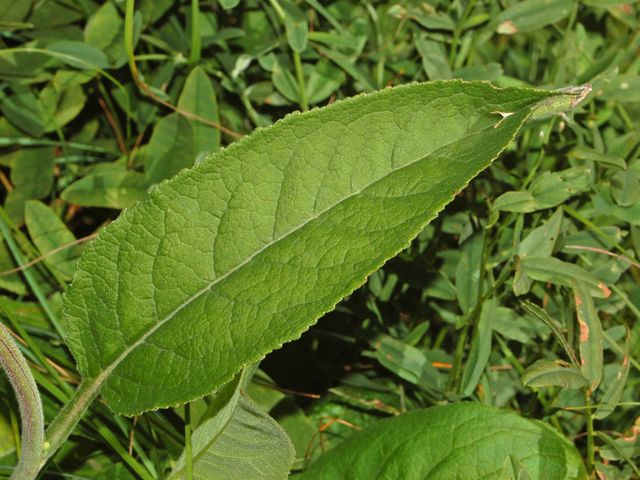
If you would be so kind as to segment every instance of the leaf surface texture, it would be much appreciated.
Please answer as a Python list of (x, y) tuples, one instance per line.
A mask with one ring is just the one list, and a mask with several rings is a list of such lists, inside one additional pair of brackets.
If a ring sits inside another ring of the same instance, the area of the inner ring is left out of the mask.
[[(552, 93), (525, 89), (496, 89), (488, 84), (447, 81), (398, 87), (350, 99), (304, 114), (294, 114), (235, 143), (154, 189), (145, 201), (122, 213), (85, 251), (63, 305), (68, 341), (86, 385), (100, 390), (111, 409), (131, 416), (146, 410), (180, 404), (210, 393), (243, 367), (298, 336), (340, 300), (364, 282), (366, 277), (405, 247), (439, 211), (507, 146), (537, 103)], [(510, 112), (505, 118), (495, 112)]]

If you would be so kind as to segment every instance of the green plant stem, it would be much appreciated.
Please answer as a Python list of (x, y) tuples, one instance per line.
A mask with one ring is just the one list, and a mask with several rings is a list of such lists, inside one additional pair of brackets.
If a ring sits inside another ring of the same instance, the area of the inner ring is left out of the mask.
[(113, 155), (118, 155), (118, 151), (113, 151), (103, 147), (72, 142), (63, 142), (46, 139), (36, 139), (25, 137), (0, 137), (0, 147), (13, 146), (55, 146), (66, 147), (71, 149), (82, 150), (98, 153), (103, 153)]
[(285, 15), (284, 11), (281, 6), (277, 0), (269, 0), (270, 3), (275, 12), (283, 26), (285, 25)]
[(461, 33), (464, 25), (475, 4), (475, 0), (470, 0), (467, 5), (460, 20), (456, 24), (454, 30), (450, 49), (449, 54), (449, 63), (452, 68), (454, 68), (456, 62), (456, 58), (457, 50)]
[[(587, 469), (589, 473), (594, 472), (595, 468), (595, 458), (594, 435), (593, 413), (591, 408), (587, 408), (585, 412), (586, 417), (587, 437)], [(584, 389), (585, 403), (586, 406), (591, 406), (591, 400), (588, 391)]]
[[(308, 111), (308, 103), (306, 95), (306, 87), (304, 75), (302, 68), (300, 53), (294, 50), (292, 50), (294, 65), (298, 87), (299, 101), (300, 108), (304, 111)], [(270, 3), (282, 25), (286, 28), (286, 19), (284, 10), (277, 0), (270, 0)]]
[[(63, 444), (83, 417), (89, 407), (98, 394), (100, 382), (91, 381), (81, 383), (73, 396), (65, 405), (45, 432), (45, 448), (41, 457), (39, 466), (40, 470)], [(146, 480), (154, 480), (154, 478), (145, 467), (132, 457), (117, 439), (113, 433), (103, 422), (96, 418), (91, 422), (98, 433), (140, 477)]]
[(184, 421), (185, 423), (184, 427), (185, 439), (185, 470), (186, 480), (192, 480), (193, 476), (193, 462), (192, 441), (191, 437), (192, 433), (191, 420), (190, 403), (186, 403), (184, 407)]
[[(36, 297), (46, 315), (54, 328), (60, 337), (64, 337), (63, 333), (63, 329), (55, 314), (49, 305), (47, 300), (31, 272), (29, 268), (26, 268), (21, 271), (33, 293)], [(17, 264), (21, 267), (27, 263), (20, 250), (14, 240), (7, 222), (8, 218), (4, 210), (0, 206), (0, 232), (4, 238), (9, 249)]]
[(380, 28), (378, 15), (374, 7), (368, 2), (364, 2), (371, 19), (374, 30), (375, 48), (378, 54), (378, 59), (375, 70), (376, 74), (376, 84), (377, 88), (383, 88), (386, 57), (383, 50), (384, 48), (384, 40)]
[(11, 325), (16, 332), (27, 344), (40, 365), (42, 367), (49, 373), (50, 377), (55, 379), (58, 384), (69, 397), (73, 392), (72, 388), (67, 383), (63, 381), (59, 374), (51, 365), (38, 345), (24, 328), (20, 322), (16, 320), (13, 316), (4, 306), (0, 299), (0, 314), (8, 319)]
[(305, 83), (304, 74), (302, 68), (300, 53), (296, 51), (293, 51), (293, 57), (295, 68), (296, 77), (298, 85), (299, 95), (299, 102), (300, 106), (303, 111), (308, 111), (308, 103), (306, 93), (306, 87)]
[(457, 341), (451, 375), (451, 385), (456, 392), (460, 393), (462, 374), (462, 367), (465, 347), (471, 323), (474, 327), (472, 341), (477, 332), (477, 323), (484, 301), (488, 299), (488, 294), (494, 292), (497, 283), (494, 283), (494, 287), (486, 294), (482, 294), (488, 250), (488, 235), (483, 235), (483, 242), (476, 303), (474, 307), (465, 320), (465, 326), (462, 333)]
[(200, 18), (199, 0), (191, 0), (191, 46), (189, 58), (189, 62), (192, 64), (197, 64), (201, 58), (201, 48), (202, 50), (200, 31), (200, 23), (199, 16)]
[(540, 150), (534, 164), (531, 169), (524, 181), (521, 188), (522, 190), (526, 189), (536, 176), (538, 170), (542, 164), (545, 155), (545, 151), (544, 146), (548, 144), (550, 135), (556, 120), (556, 117), (552, 117), (546, 125), (542, 126), (540, 130), (543, 134)]
[(468, 323), (463, 326), (462, 332), (458, 336), (456, 343), (452, 368), (450, 378), (450, 389), (457, 392), (460, 386), (459, 380), (461, 376), (462, 368), (462, 363), (464, 355), (464, 351), (469, 331), (469, 325)]
[(6, 327), (0, 323), (0, 363), (6, 372), (13, 387), (19, 406), (22, 428), (20, 458), (11, 478), (17, 480), (28, 480), (35, 479), (39, 469), (38, 465), (44, 446), (44, 420), (41, 401), (35, 380), (24, 357)]
[(124, 47), (129, 67), (135, 82), (139, 83), (139, 75), (135, 61), (134, 53), (133, 36), (134, 24), (133, 26), (135, 4), (134, 0), (126, 0), (125, 7), (124, 32)]
[(76, 391), (73, 396), (62, 409), (47, 429), (45, 433), (46, 440), (45, 449), (41, 458), (40, 467), (41, 469), (48, 459), (61, 447), (85, 413), (92, 402), (98, 394), (98, 389), (95, 382), (83, 382)]

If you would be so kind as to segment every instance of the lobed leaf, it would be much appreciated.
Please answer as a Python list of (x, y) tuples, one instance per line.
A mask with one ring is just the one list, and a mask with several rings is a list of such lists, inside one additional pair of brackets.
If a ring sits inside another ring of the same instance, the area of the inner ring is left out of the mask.
[[(147, 198), (104, 229), (83, 254), (75, 278), (63, 301), (68, 344), (83, 376), (85, 392), (100, 390), (108, 405), (116, 412), (132, 415), (151, 409), (179, 404), (206, 395), (230, 379), (234, 373), (299, 335), (401, 249), (479, 172), (488, 166), (513, 138), (538, 102), (555, 93), (515, 88), (499, 90), (488, 84), (454, 81), (409, 85), (350, 99), (304, 114), (292, 115), (270, 127), (258, 131), (154, 189)], [(513, 112), (505, 119), (493, 112)]]

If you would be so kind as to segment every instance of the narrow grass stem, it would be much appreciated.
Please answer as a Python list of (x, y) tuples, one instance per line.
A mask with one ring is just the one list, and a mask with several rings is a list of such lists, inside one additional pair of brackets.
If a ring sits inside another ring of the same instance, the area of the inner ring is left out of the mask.
[(199, 0), (191, 0), (191, 42), (189, 58), (189, 62), (192, 64), (196, 64), (200, 61), (202, 48), (200, 32), (200, 17)]
[(452, 68), (455, 66), (458, 47), (459, 42), (462, 31), (465, 23), (475, 4), (475, 0), (470, 0), (467, 5), (460, 20), (456, 24), (454, 30), (450, 49), (449, 54), (449, 63)]
[(296, 77), (298, 85), (299, 97), (299, 102), (300, 106), (303, 111), (308, 111), (309, 108), (306, 93), (306, 87), (305, 83), (304, 74), (301, 61), (300, 53), (296, 51), (293, 51), (293, 57), (295, 68)]
[(186, 480), (193, 480), (193, 468), (192, 435), (191, 418), (190, 403), (186, 403), (184, 407), (184, 416), (185, 450), (184, 448), (185, 456), (185, 472)]
[[(595, 468), (595, 456), (594, 433), (593, 412), (591, 408), (585, 410), (586, 423), (587, 431), (587, 456), (586, 460), (588, 473), (594, 472)], [(584, 392), (585, 400), (585, 406), (591, 406), (591, 399), (589, 394), (586, 389)]]

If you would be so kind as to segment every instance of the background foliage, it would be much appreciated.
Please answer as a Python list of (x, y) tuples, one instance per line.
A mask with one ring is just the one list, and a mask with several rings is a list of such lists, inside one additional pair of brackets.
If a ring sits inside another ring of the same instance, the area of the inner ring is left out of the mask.
[[(338, 0), (333, 2), (143, 0), (133, 3), (72, 0), (0, 1), (0, 180), (3, 185), (0, 255), (1, 320), (23, 341), (23, 351), (33, 366), (50, 421), (78, 382), (73, 360), (61, 341), (60, 300), (85, 241), (159, 182), (257, 127), (268, 125), (292, 111), (323, 105), (340, 98), (407, 82), (453, 78), (489, 80), (497, 85), (565, 86), (592, 82), (594, 92), (571, 117), (534, 122), (493, 166), (470, 185), (406, 250), (297, 341), (266, 357), (247, 390), (255, 402), (279, 422), (295, 445), (298, 471), (353, 433), (386, 417), (432, 405), (469, 400), (509, 408), (545, 421), (575, 443), (604, 479), (639, 478), (638, 410), (640, 331), (640, 146), (640, 32), (638, 3), (602, 0), (374, 2)], [(163, 410), (132, 419), (114, 416), (99, 401), (48, 468), (48, 476), (61, 471), (79, 478), (162, 478), (175, 464), (184, 446), (183, 408)], [(17, 409), (5, 377), (0, 382), (0, 463), (14, 466), (19, 436)], [(583, 348), (593, 348), (592, 402), (600, 406), (591, 417), (581, 390), (548, 385), (584, 386), (557, 358), (570, 364)], [(580, 334), (576, 313), (589, 326), (602, 322), (602, 358), (597, 346), (578, 346)], [(191, 420), (195, 426), (211, 399), (192, 403)], [(596, 438), (593, 458), (586, 438)], [(20, 272), (13, 270), (29, 262), (36, 264)]]

